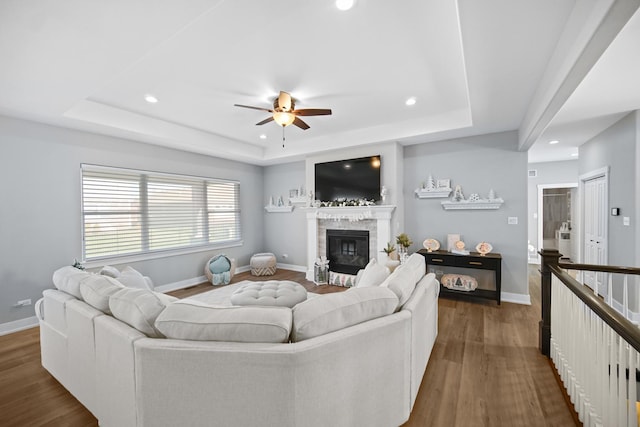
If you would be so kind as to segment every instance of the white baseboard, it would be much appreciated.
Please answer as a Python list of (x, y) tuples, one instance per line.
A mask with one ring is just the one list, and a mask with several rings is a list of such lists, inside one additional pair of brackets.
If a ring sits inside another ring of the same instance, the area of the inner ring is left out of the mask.
[(184, 280), (163, 285), (154, 288), (155, 291), (164, 293), (177, 290), (182, 289), (202, 283), (208, 281), (207, 276), (201, 276)]
[(27, 329), (35, 327), (39, 325), (38, 320), (36, 316), (26, 318), (1, 324), (0, 325), (0, 336), (5, 335)]
[(277, 263), (277, 268), (278, 268), (295, 271), (300, 272), (307, 272), (307, 268), (306, 266), (302, 266), (296, 265), (291, 264)]
[(520, 294), (505, 292), (501, 292), (501, 302), (507, 302), (525, 305), (531, 305), (530, 295)]

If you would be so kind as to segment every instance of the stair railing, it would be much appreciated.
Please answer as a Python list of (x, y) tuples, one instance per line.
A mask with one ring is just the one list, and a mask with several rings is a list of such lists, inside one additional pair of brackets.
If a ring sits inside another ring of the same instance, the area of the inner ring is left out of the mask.
[[(638, 426), (637, 390), (640, 344), (640, 329), (629, 320), (629, 303), (628, 276), (640, 276), (640, 269), (636, 268), (564, 263), (560, 262), (561, 254), (556, 250), (543, 250), (539, 252), (542, 258), (541, 274), (542, 318), (540, 322), (540, 352), (551, 358), (583, 426)], [(623, 291), (622, 314), (613, 307), (613, 274), (622, 275)], [(565, 269), (581, 272), (592, 272), (602, 274), (590, 288), (576, 280)], [(602, 298), (599, 286), (605, 273), (608, 277), (606, 297)]]

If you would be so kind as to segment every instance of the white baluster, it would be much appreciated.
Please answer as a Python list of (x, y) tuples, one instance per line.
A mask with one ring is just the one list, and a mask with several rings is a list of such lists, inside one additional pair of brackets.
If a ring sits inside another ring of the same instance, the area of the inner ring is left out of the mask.
[(629, 373), (628, 388), (628, 396), (627, 427), (637, 427), (638, 423), (637, 418), (637, 409), (636, 405), (637, 397), (636, 382), (637, 352), (630, 346), (628, 346)]
[(623, 285), (623, 314), (626, 319), (629, 319), (629, 311), (628, 290), (628, 275), (624, 274)]

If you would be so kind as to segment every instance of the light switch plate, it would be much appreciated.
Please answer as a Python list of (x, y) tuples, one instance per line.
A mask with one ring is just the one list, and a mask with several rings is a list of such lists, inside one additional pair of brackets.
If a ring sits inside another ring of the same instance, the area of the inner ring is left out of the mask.
[(518, 223), (518, 217), (508, 217), (508, 224), (511, 225), (517, 225)]
[(630, 224), (630, 217), (625, 217), (627, 216), (623, 217), (623, 225), (625, 226), (629, 226)]

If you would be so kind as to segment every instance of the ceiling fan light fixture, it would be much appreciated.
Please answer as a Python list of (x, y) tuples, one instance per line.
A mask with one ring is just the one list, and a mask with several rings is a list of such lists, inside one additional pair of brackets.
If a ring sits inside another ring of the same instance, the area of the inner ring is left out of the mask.
[(346, 11), (351, 9), (354, 5), (355, 4), (355, 0), (336, 0), (335, 4), (338, 9), (342, 11)]
[(146, 102), (151, 103), (153, 104), (158, 102), (158, 98), (151, 94), (145, 94), (144, 98)]
[(274, 112), (273, 114), (273, 118), (275, 122), (279, 124), (280, 126), (285, 127), (292, 124), (293, 123), (295, 119), (295, 115), (289, 112)]

